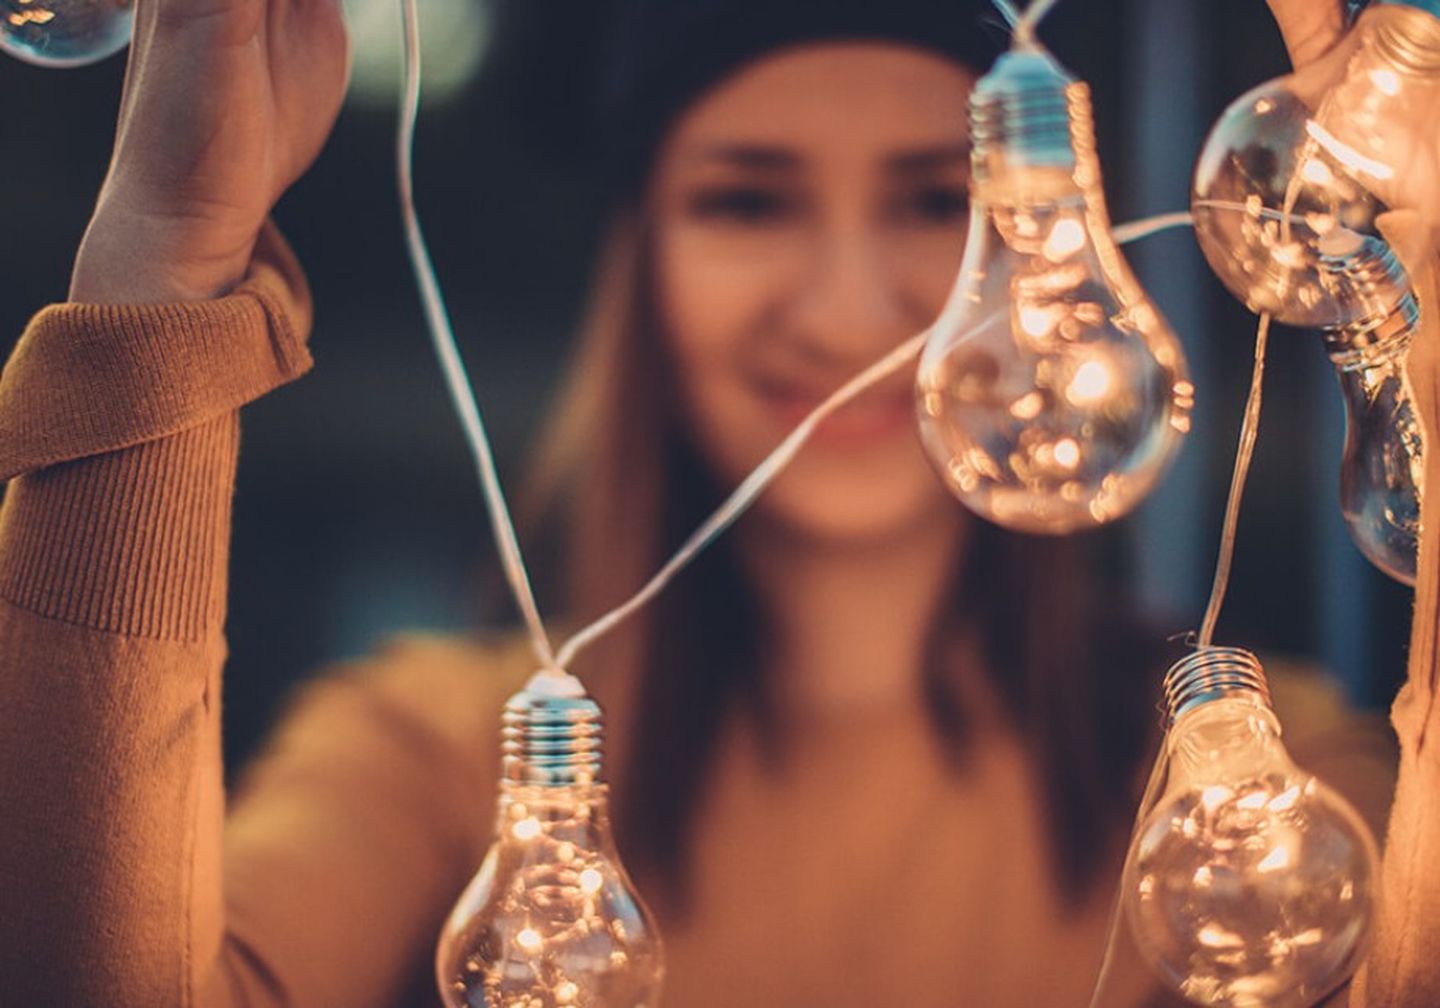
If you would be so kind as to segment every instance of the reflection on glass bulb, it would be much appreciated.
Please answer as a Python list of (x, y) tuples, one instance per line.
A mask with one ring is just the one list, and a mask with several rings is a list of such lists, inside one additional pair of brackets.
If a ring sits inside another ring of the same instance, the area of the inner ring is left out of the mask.
[(1330, 330), (1326, 341), (1347, 402), (1347, 437), (1341, 472), (1342, 511), (1359, 549), (1385, 573), (1405, 583), (1414, 584), (1423, 470), (1423, 438), (1403, 367), (1420, 314), (1407, 273), (1381, 234), (1380, 219), (1392, 206), (1434, 213), (1440, 203), (1440, 178), (1421, 151), (1440, 101), (1440, 16), (1401, 0), (1368, 8), (1350, 35), (1329, 54), (1293, 75), (1260, 86), (1234, 102), (1217, 121), (1198, 161), (1192, 198), (1196, 234), (1210, 264), (1229, 289), (1252, 309), (1271, 313), (1280, 321)]
[(42, 66), (63, 67), (81, 66), (105, 59), (124, 48), (130, 40), (134, 13), (134, 0), (0, 0), (0, 49), (24, 61)]
[(1194, 393), (1178, 341), (1131, 274), (1110, 235), (1096, 158), (1088, 91), (1037, 50), (1008, 52), (976, 86), (972, 99), (973, 170), (971, 223), (959, 277), (949, 302), (927, 341), (917, 377), (917, 408), (924, 445), (943, 479), (967, 506), (982, 516), (1020, 532), (1062, 533), (1107, 522), (1129, 511), (1152, 489), (1188, 428)]
[(1253, 654), (1239, 649), (1205, 648), (1181, 660), (1167, 675), (1169, 777), (1161, 797), (1139, 828), (1126, 865), (1123, 897), (1136, 942), (1153, 969), (1176, 990), (1196, 1003), (1244, 1008), (1301, 1008), (1312, 1005), (1343, 983), (1359, 964), (1369, 933), (1377, 871), (1376, 847), (1365, 825), (1344, 798), (1294, 764), (1283, 747), (1261, 664)]
[(620, 862), (609, 827), (607, 787), (600, 781), (600, 711), (596, 704), (577, 690), (564, 693), (527, 688), (507, 703), (503, 733), (504, 768), (494, 841), (479, 871), (453, 909), (437, 947), (437, 978), (445, 1005), (455, 1008), (657, 1008), (663, 972), (663, 953), (657, 929)]

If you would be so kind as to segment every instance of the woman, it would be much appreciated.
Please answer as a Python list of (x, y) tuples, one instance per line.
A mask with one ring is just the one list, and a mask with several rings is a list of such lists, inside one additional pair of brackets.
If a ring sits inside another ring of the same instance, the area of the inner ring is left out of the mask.
[[(294, 1005), (433, 1003), (428, 956), (441, 919), (488, 844), (498, 705), (531, 669), (518, 645), (404, 642), (309, 690), (234, 798), (224, 829), (218, 725), (225, 563), (239, 406), (305, 370), (308, 305), (301, 272), (264, 218), (322, 145), (344, 88), (344, 34), (332, 0), (158, 0), (142, 5), (113, 163), (76, 263), (70, 302), (38, 315), (0, 386), (0, 472), (15, 479), (0, 514), (0, 770), (2, 898), (0, 989), (21, 1004)], [(1129, 801), (1151, 719), (1144, 687), (1159, 658), (1095, 622), (1070, 543), (1020, 541), (966, 519), (929, 473), (913, 438), (908, 388), (897, 380), (836, 417), (749, 517), (637, 625), (577, 666), (608, 709), (623, 850), (661, 918), (668, 949), (667, 1003), (681, 1006), (801, 1004), (1083, 1004), (1100, 954)], [(981, 63), (971, 30), (865, 4), (653, 4), (628, 11), (636, 34), (611, 98), (627, 124), (613, 163), (617, 208), (574, 385), (548, 451), (555, 494), (574, 489), (575, 617), (615, 602), (825, 391), (931, 320), (957, 266), (965, 184), (964, 96)], [(1341, 22), (1276, 0), (1293, 51), (1322, 50)], [(1330, 741), (1316, 769), (1364, 787), (1385, 772)], [(1131, 962), (1120, 972), (1115, 1004), (1163, 1003)]]

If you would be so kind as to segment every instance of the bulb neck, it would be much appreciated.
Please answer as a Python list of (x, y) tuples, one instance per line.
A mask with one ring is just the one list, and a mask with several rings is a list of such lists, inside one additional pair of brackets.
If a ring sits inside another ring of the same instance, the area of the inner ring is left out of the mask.
[(537, 691), (528, 687), (509, 698), (502, 717), (502, 778), (508, 783), (556, 788), (593, 785), (601, 780), (602, 758), (603, 715), (597, 703), (587, 695), (573, 696)]
[(1425, 75), (1440, 73), (1440, 0), (1381, 0), (1362, 14), (1360, 24), (1370, 33), (1370, 40), (1377, 54), (1398, 71)]
[(1251, 700), (1268, 711), (1272, 708), (1267, 680), (1258, 657), (1248, 650), (1228, 647), (1203, 647), (1182, 658), (1171, 667), (1164, 678), (1164, 698), (1168, 724), (1172, 725), (1183, 715), (1204, 705), (1221, 699), (1241, 697)]
[(1419, 321), (1420, 309), (1407, 273), (1390, 244), (1369, 236), (1357, 251), (1347, 255), (1322, 257), (1322, 266), (1336, 282), (1341, 284), (1368, 307), (1360, 321), (1326, 330), (1326, 348), (1331, 360), (1341, 370), (1363, 369), (1401, 357), (1407, 351)]
[(1403, 362), (1415, 335), (1420, 320), (1420, 308), (1412, 292), (1406, 291), (1392, 310), (1377, 322), (1369, 322), (1325, 331), (1326, 351), (1333, 365), (1340, 373), (1363, 372), (1378, 367)]
[(1012, 170), (1029, 168), (1074, 170), (1077, 159), (1071, 136), (1077, 111), (1091, 124), (1088, 88), (1066, 73), (1053, 59), (1038, 49), (1022, 48), (1005, 53), (976, 85), (971, 96), (972, 159), (976, 182), (983, 183)]

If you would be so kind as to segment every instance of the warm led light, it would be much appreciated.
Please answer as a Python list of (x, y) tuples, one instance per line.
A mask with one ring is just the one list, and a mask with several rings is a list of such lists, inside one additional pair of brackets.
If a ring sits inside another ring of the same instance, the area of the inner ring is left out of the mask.
[(1197, 934), (1197, 939), (1201, 944), (1212, 948), (1227, 949), (1243, 948), (1244, 940), (1238, 935), (1215, 924), (1209, 924), (1202, 927)]
[(1273, 850), (1256, 864), (1256, 870), (1262, 872), (1268, 872), (1277, 871), (1289, 867), (1291, 863), (1290, 853), (1288, 848), (1282, 845), (1277, 845)]
[(1305, 161), (1302, 165), (1300, 175), (1307, 181), (1319, 185), (1328, 185), (1334, 182), (1333, 174), (1323, 161), (1311, 158)]
[(1063, 218), (1054, 224), (1042, 250), (1046, 258), (1053, 262), (1058, 263), (1080, 251), (1085, 245), (1087, 240), (1083, 226), (1079, 221), (1072, 218)]
[(1108, 394), (1113, 384), (1112, 370), (1099, 360), (1092, 360), (1079, 365), (1066, 390), (1066, 397), (1072, 404), (1081, 405), (1092, 403)]
[(1061, 439), (1055, 445), (1053, 451), (1055, 461), (1061, 466), (1068, 469), (1074, 469), (1080, 462), (1080, 449), (1077, 443), (1072, 439)]
[(533, 954), (542, 947), (543, 941), (538, 932), (531, 928), (523, 928), (516, 934), (516, 942), (525, 952)]
[(1018, 310), (1018, 319), (1020, 327), (1026, 335), (1037, 338), (1048, 335), (1054, 328), (1057, 321), (1057, 314), (1053, 309), (1033, 306), (1021, 306)]
[(539, 835), (541, 831), (541, 823), (533, 817), (527, 817), (514, 823), (511, 830), (516, 839), (529, 840)]
[(579, 875), (579, 885), (582, 891), (588, 895), (592, 895), (599, 891), (603, 883), (603, 877), (600, 872), (594, 869), (585, 869)]

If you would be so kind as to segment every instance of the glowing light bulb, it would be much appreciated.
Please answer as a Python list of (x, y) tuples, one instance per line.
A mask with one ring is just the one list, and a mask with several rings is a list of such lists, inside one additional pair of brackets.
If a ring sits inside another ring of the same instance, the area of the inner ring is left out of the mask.
[(1088, 90), (1038, 50), (1016, 50), (1003, 56), (977, 85), (971, 98), (973, 156), (971, 224), (957, 284), (925, 347), (917, 376), (917, 408), (923, 443), (943, 480), (969, 508), (1000, 525), (1027, 532), (1062, 533), (1103, 523), (1130, 511), (1155, 484), (1187, 431), (1194, 394), (1180, 344), (1131, 274), (1110, 235), (1095, 150)]
[(130, 40), (134, 14), (134, 0), (0, 0), (0, 50), (32, 64), (55, 67), (81, 66), (105, 59), (124, 48)]
[(1239, 649), (1207, 648), (1185, 657), (1166, 674), (1166, 696), (1171, 722), (1166, 741), (1171, 766), (1163, 794), (1138, 831), (1125, 868), (1124, 901), (1137, 945), (1153, 969), (1178, 992), (1198, 1004), (1253, 1008), (1299, 1008), (1315, 1004), (1347, 979), (1362, 958), (1369, 934), (1378, 865), (1375, 845), (1365, 824), (1342, 796), (1293, 764), (1280, 741), (1280, 727), (1271, 707), (1263, 669), (1255, 655)]
[(1386, 252), (1376, 220), (1388, 209), (1400, 207), (1434, 212), (1440, 192), (1437, 167), (1425, 153), (1440, 93), (1440, 17), (1404, 0), (1391, 0), (1367, 8), (1351, 33), (1326, 56), (1291, 75), (1262, 84), (1234, 101), (1216, 121), (1197, 161), (1192, 197), (1196, 235), (1209, 263), (1231, 292), (1253, 310), (1268, 312), (1281, 322), (1304, 327), (1372, 326), (1393, 311), (1410, 291), (1402, 269), (1381, 270), (1375, 260)]
[(1260, 86), (1235, 101), (1216, 122), (1197, 164), (1192, 200), (1196, 234), (1211, 266), (1230, 290), (1248, 306), (1295, 325), (1323, 328), (1347, 405), (1347, 436), (1341, 471), (1342, 511), (1360, 550), (1385, 573), (1405, 583), (1414, 584), (1423, 466), (1423, 439), (1402, 365), (1421, 311), (1404, 268), (1379, 229), (1383, 213), (1397, 206), (1433, 215), (1440, 204), (1440, 180), (1430, 131), (1440, 98), (1440, 18), (1434, 5), (1391, 0), (1367, 9), (1352, 32), (1334, 51), (1297, 73)]
[(542, 674), (507, 703), (502, 734), (503, 767), (495, 839), (479, 871), (457, 903), (441, 935), (436, 957), (437, 979), (445, 1005), (456, 1008), (657, 1008), (663, 972), (663, 951), (657, 928), (619, 861), (609, 826), (607, 786), (601, 783), (601, 712), (572, 679)]

